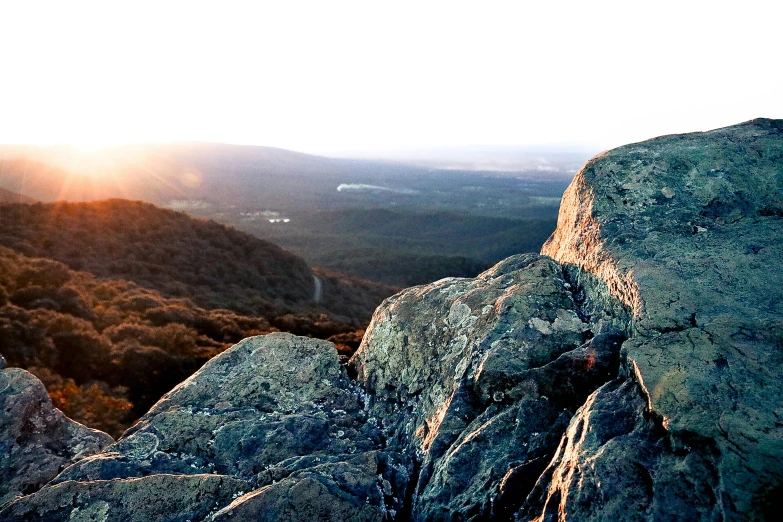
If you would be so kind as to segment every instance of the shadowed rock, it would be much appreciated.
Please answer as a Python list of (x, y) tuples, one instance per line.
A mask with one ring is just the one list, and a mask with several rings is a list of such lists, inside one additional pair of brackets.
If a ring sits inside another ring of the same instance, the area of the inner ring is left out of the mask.
[(616, 376), (626, 311), (597, 280), (584, 275), (581, 282), (549, 259), (534, 254), (511, 257), (475, 279), (449, 279), (405, 291), (387, 300), (375, 315), (362, 345), (352, 361), (361, 383), (370, 396), (372, 418), (383, 427), (388, 449), (404, 455), (413, 482), (406, 493), (407, 514), (416, 520), (485, 519), (492, 516), (509, 516), (520, 504), (552, 456), (571, 416), (593, 390)]
[(109, 435), (86, 427), (69, 419), (53, 406), (44, 386), (37, 378), (25, 371), (17, 368), (5, 368), (5, 360), (0, 357), (0, 505), (19, 496), (35, 491), (55, 477), (63, 468), (77, 460), (99, 452), (114, 441)]
[[(260, 497), (253, 495), (251, 505), (266, 505), (283, 492), (285, 485), (310, 484), (317, 476), (325, 490), (319, 493), (321, 509), (330, 509), (327, 497), (334, 492), (335, 509), (346, 510), (360, 499), (364, 506), (367, 491), (377, 491), (377, 455), (360, 466), (353, 463), (344, 473), (352, 480), (335, 485), (323, 470), (355, 461), (357, 455), (375, 451), (374, 428), (365, 426), (361, 391), (350, 384), (332, 343), (285, 334), (248, 338), (207, 363), (202, 369), (162, 398), (135, 426), (103, 453), (79, 461), (59, 475), (54, 482), (86, 503), (104, 502), (110, 505), (143, 502), (149, 484), (159, 484), (154, 481), (127, 481), (131, 478), (177, 476), (182, 480), (169, 483), (172, 490), (159, 492), (167, 498), (131, 518), (138, 520), (186, 520), (193, 517), (173, 517), (177, 488), (209, 488), (209, 495), (196, 494), (191, 511), (198, 520), (230, 503), (236, 495), (275, 484), (273, 488)], [(49, 520), (66, 520), (72, 511), (48, 510), (54, 494), (51, 488), (24, 498), (1, 513), (0, 518), (21, 513), (45, 513)], [(286, 516), (306, 516), (295, 508)], [(308, 474), (290, 475), (301, 469), (313, 470)], [(311, 490), (297, 485), (296, 491)]]
[(161, 520), (172, 522), (186, 522), (190, 520), (202, 520), (240, 494), (248, 486), (243, 481), (229, 477), (209, 475), (176, 476), (163, 474), (143, 478), (104, 480), (85, 482), (68, 481), (45, 488), (35, 495), (35, 502), (15, 502), (0, 513), (0, 519), (9, 521), (28, 522), (63, 520), (78, 522), (102, 521), (107, 522)]
[(364, 422), (360, 391), (351, 387), (331, 343), (284, 334), (271, 334), (247, 339), (210, 361), (198, 372), (166, 395), (106, 453), (83, 460), (60, 475), (57, 480), (108, 479), (164, 473), (200, 474), (211, 473), (227, 474), (248, 480), (253, 486), (262, 486), (280, 478), (299, 466), (340, 455), (347, 455), (375, 449), (374, 442), (360, 435)]
[(296, 472), (281, 481), (239, 498), (210, 518), (210, 522), (227, 521), (289, 521), (312, 520), (342, 522), (382, 522), (385, 518), (383, 491), (383, 482), (377, 480), (378, 466), (376, 455), (371, 453), (343, 462), (321, 465), (304, 471)]

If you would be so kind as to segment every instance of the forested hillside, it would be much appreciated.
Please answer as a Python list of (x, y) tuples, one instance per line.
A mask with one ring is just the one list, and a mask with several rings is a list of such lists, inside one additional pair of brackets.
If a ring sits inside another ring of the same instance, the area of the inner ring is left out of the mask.
[(539, 208), (540, 217), (508, 218), (472, 215), (467, 213), (406, 211), (377, 208), (304, 213), (291, 223), (280, 225), (263, 219), (238, 221), (236, 226), (288, 248), (305, 258), (309, 263), (376, 281), (403, 287), (428, 283), (447, 276), (472, 277), (508, 256), (525, 252), (537, 252), (555, 228), (555, 212)]
[(34, 200), (26, 197), (18, 193), (4, 188), (0, 188), (0, 203), (33, 203)]
[(127, 280), (155, 290), (168, 297), (185, 297), (206, 308), (227, 308), (239, 313), (272, 317), (288, 314), (328, 313), (337, 321), (357, 326), (366, 324), (378, 303), (396, 289), (391, 287), (343, 277), (339, 280), (351, 289), (342, 289), (335, 278), (325, 281), (322, 307), (313, 302), (315, 288), (314, 273), (302, 259), (269, 242), (211, 221), (194, 219), (182, 213), (159, 208), (147, 203), (123, 200), (109, 200), (89, 203), (65, 203), (0, 206), (0, 244), (30, 256), (55, 259), (76, 270), (85, 270), (97, 276)]
[(311, 270), (302, 259), (270, 243), (222, 225), (139, 202), (114, 200), (90, 203), (0, 204), (0, 341), (0, 352), (11, 365), (28, 369), (45, 383), (53, 400), (68, 416), (117, 436), (162, 395), (224, 349), (246, 337), (278, 330), (322, 338), (332, 338), (345, 356), (355, 349), (375, 307), (396, 289), (320, 269)]
[(195, 306), (190, 300), (165, 298), (160, 293), (128, 281), (97, 278), (85, 272), (73, 271), (63, 264), (52, 260), (28, 257), (0, 246), (0, 352), (11, 365), (26, 368), (44, 381), (57, 406), (74, 419), (117, 435), (163, 394), (198, 368), (208, 359), (244, 337), (277, 330), (263, 317), (249, 317), (222, 309), (211, 310)]
[[(90, 201), (120, 198), (144, 201), (229, 225), (291, 250), (311, 265), (398, 287), (424, 284), (448, 276), (472, 277), (507, 256), (522, 252), (537, 252), (554, 229), (561, 194), (586, 155), (548, 149), (491, 150), (479, 154), (451, 151), (456, 163), (442, 157), (433, 163), (423, 157), (382, 160), (326, 158), (276, 148), (201, 143), (118, 146), (96, 151), (84, 151), (65, 146), (22, 146), (0, 145), (0, 187), (43, 202), (68, 201)], [(121, 277), (150, 277), (138, 263), (137, 253), (121, 259)], [(232, 295), (231, 307), (256, 310), (259, 306), (254, 297)], [(204, 281), (184, 281), (189, 287), (202, 286), (193, 294), (204, 295)], [(220, 274), (205, 273), (195, 278), (224, 281)], [(156, 253), (166, 259), (167, 252)]]

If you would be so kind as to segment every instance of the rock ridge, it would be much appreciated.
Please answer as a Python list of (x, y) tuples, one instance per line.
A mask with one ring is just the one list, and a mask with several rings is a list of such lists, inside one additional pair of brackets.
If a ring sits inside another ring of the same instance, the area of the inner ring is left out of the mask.
[(40, 430), (6, 415), (0, 428), (0, 453), (9, 469), (20, 469), (10, 445), (26, 443), (37, 450), (57, 445), (57, 458), (46, 473), (33, 478), (28, 468), (2, 482), (0, 520), (352, 520), (356, 521), (517, 520), (768, 520), (783, 507), (783, 414), (780, 385), (783, 380), (783, 286), (779, 269), (783, 248), (783, 120), (759, 119), (710, 132), (666, 136), (608, 151), (587, 162), (564, 194), (558, 227), (541, 253), (512, 256), (473, 279), (447, 279), (408, 289), (387, 299), (376, 311), (360, 347), (346, 366), (331, 343), (279, 333), (249, 338), (215, 358), (164, 397), (116, 442), (76, 425), (48, 406), (32, 376), (15, 369), (0, 369), (0, 379), (22, 379), (38, 399), (0, 383), (0, 403), (23, 409), (37, 403), (47, 417), (72, 428)]

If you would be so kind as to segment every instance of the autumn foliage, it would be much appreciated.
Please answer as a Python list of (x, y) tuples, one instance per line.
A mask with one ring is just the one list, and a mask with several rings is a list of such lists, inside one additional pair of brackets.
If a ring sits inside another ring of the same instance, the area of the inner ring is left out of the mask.
[[(117, 436), (174, 386), (185, 379), (212, 357), (246, 337), (280, 330), (322, 338), (347, 334), (368, 324), (372, 310), (395, 289), (324, 271), (313, 272), (302, 260), (272, 244), (213, 222), (202, 221), (144, 203), (114, 200), (104, 202), (0, 205), (0, 285), (0, 351), (10, 365), (28, 369), (44, 382), (55, 405), (75, 420)], [(328, 307), (313, 302), (313, 275), (319, 276)], [(349, 347), (338, 341), (344, 358)]]
[(0, 351), (10, 364), (28, 369), (46, 383), (55, 405), (80, 422), (115, 434), (150, 407), (161, 395), (183, 380), (210, 358), (245, 337), (277, 330), (265, 318), (244, 316), (228, 310), (200, 308), (187, 299), (171, 299), (127, 281), (101, 280), (88, 273), (73, 271), (61, 263), (47, 259), (31, 258), (0, 247)]

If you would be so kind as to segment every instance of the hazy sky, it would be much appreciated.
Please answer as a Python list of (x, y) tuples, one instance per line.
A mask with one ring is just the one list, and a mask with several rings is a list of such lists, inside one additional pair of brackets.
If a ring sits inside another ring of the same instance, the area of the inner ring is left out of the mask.
[(522, 145), (565, 142), (610, 147), (667, 133), (710, 129), (761, 116), (783, 118), (780, 18), (772, 0), (732, 2), (712, 1), (599, 2), (593, 1), (363, 1), (181, 2), (153, 1), (104, 2), (0, 0), (0, 143), (71, 143), (87, 146), (111, 143), (194, 140), (278, 146), (307, 152), (415, 148), (473, 144)]

